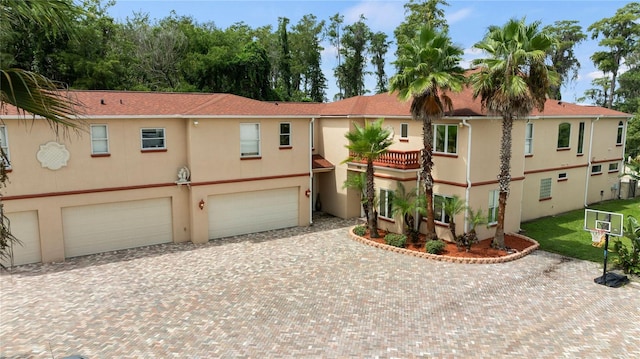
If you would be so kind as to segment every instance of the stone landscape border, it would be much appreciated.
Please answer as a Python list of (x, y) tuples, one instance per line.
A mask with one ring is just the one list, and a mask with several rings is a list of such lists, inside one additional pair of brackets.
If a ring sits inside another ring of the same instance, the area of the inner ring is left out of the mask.
[(350, 228), (349, 233), (351, 238), (354, 240), (370, 246), (386, 250), (416, 257), (446, 262), (455, 263), (480, 264), (488, 264), (503, 263), (515, 260), (523, 257), (531, 253), (539, 248), (540, 244), (536, 241), (528, 237), (519, 234), (509, 233), (509, 235), (521, 238), (532, 243), (532, 245), (524, 250), (515, 253), (500, 257), (484, 258), (470, 258), (431, 254), (426, 252), (420, 252), (403, 248), (396, 247), (382, 243), (376, 242), (357, 235), (353, 232), (355, 226)]

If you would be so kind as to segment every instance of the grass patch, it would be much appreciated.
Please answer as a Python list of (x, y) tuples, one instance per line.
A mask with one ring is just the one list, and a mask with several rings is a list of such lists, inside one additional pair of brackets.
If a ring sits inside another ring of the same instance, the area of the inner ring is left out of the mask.
[[(567, 213), (541, 218), (521, 224), (521, 228), (525, 231), (525, 235), (536, 240), (540, 243), (540, 249), (569, 257), (598, 262), (603, 262), (603, 249), (591, 246), (591, 234), (583, 229), (584, 221), (584, 209), (579, 209)], [(626, 221), (626, 216), (632, 215), (640, 220), (640, 198), (635, 199), (613, 200), (592, 205), (588, 208), (604, 211), (622, 213)], [(611, 236), (609, 249), (613, 248), (612, 240), (619, 237)], [(630, 246), (630, 241), (626, 238), (622, 237), (623, 242)], [(616, 255), (611, 253), (609, 261)]]

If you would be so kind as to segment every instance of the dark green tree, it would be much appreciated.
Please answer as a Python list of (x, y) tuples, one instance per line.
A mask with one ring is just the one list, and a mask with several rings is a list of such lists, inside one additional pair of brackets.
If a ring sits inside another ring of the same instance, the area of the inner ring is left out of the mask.
[(387, 35), (382, 32), (377, 32), (372, 35), (370, 43), (369, 52), (371, 55), (371, 62), (375, 69), (376, 85), (376, 93), (382, 93), (387, 92), (387, 88), (388, 80), (385, 71), (385, 57), (391, 42), (387, 40)]
[(345, 26), (342, 37), (342, 46), (340, 51), (345, 61), (335, 69), (335, 76), (342, 85), (344, 91), (343, 98), (348, 98), (365, 94), (366, 92), (364, 79), (366, 74), (367, 52), (371, 36), (371, 32), (365, 21), (366, 19), (362, 14), (358, 21), (351, 25)]
[(582, 28), (577, 20), (563, 20), (554, 22), (554, 24), (544, 27), (543, 30), (555, 38), (555, 41), (548, 56), (553, 70), (560, 76), (560, 82), (556, 85), (551, 85), (549, 97), (559, 100), (561, 99), (561, 87), (578, 78), (578, 72), (581, 65), (575, 54), (575, 46), (585, 40), (588, 37), (583, 33)]

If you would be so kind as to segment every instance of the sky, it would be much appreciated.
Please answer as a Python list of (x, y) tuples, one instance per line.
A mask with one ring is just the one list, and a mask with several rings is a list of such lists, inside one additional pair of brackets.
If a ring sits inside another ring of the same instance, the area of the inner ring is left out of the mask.
[[(318, 19), (328, 22), (330, 17), (338, 13), (344, 16), (344, 25), (355, 23), (362, 13), (366, 18), (366, 23), (373, 32), (384, 31), (394, 43), (387, 54), (386, 75), (390, 77), (395, 73), (393, 65), (395, 48), (394, 30), (405, 18), (404, 4), (409, 0), (232, 0), (116, 0), (116, 4), (109, 9), (109, 14), (121, 23), (136, 12), (147, 13), (152, 20), (158, 20), (170, 15), (172, 10), (179, 15), (191, 16), (199, 23), (213, 22), (218, 28), (224, 29), (237, 22), (243, 22), (254, 28), (271, 24), (276, 30), (279, 16), (290, 18), (290, 26), (295, 25), (305, 14), (314, 14)], [(472, 45), (481, 40), (490, 24), (501, 26), (512, 18), (526, 18), (527, 22), (540, 21), (543, 26), (561, 20), (578, 20), (589, 39), (576, 46), (576, 54), (581, 64), (578, 80), (562, 88), (563, 101), (574, 102), (584, 94), (585, 90), (591, 88), (591, 80), (603, 75), (595, 67), (589, 57), (596, 51), (601, 50), (598, 46), (598, 40), (592, 40), (586, 28), (600, 19), (613, 16), (617, 10), (632, 1), (598, 0), (549, 1), (539, 0), (478, 0), (474, 1), (448, 0), (450, 6), (444, 7), (450, 35), (454, 43), (464, 49), (463, 67), (467, 68), (471, 60), (483, 56)], [(323, 42), (322, 65), (323, 71), (328, 80), (327, 97), (330, 101), (337, 90), (332, 69), (337, 65), (336, 52), (327, 41)], [(372, 74), (365, 79), (367, 90), (375, 90), (375, 80)]]

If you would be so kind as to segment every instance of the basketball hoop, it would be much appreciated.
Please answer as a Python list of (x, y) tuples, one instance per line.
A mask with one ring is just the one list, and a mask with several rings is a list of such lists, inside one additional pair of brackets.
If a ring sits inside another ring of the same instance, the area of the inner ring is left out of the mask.
[(601, 229), (596, 229), (594, 230), (590, 230), (590, 231), (592, 238), (592, 246), (601, 248), (604, 245), (606, 236), (606, 231)]

